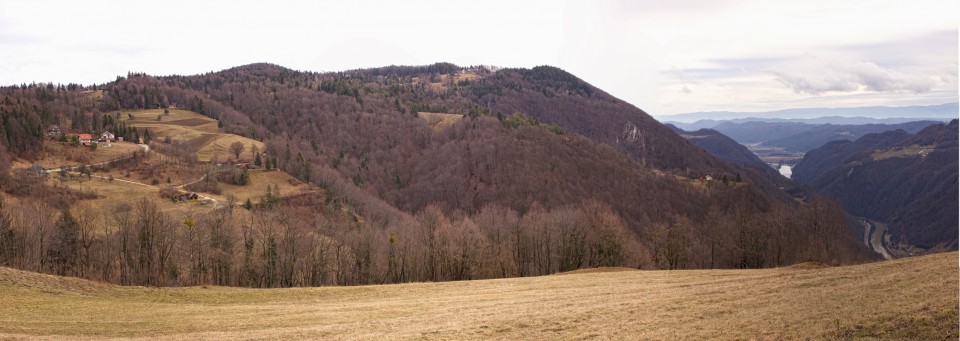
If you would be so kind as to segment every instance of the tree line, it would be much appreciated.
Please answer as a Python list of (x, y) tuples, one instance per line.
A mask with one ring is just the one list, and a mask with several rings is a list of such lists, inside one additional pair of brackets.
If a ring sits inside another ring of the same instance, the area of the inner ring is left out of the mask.
[(72, 209), (57, 209), (39, 200), (24, 200), (0, 206), (0, 266), (64, 276), (73, 276), (125, 285), (173, 286), (188, 285), (219, 285), (253, 287), (279, 287), (374, 284), (540, 276), (583, 268), (620, 267), (651, 269), (732, 268), (762, 268), (809, 261), (837, 264), (854, 260), (855, 254), (845, 251), (843, 242), (833, 239), (846, 226), (827, 223), (829, 216), (843, 216), (835, 207), (819, 201), (798, 210), (783, 209), (760, 215), (713, 209), (702, 224), (681, 216), (673, 222), (649, 227), (641, 236), (631, 232), (609, 205), (596, 201), (548, 209), (534, 204), (525, 214), (497, 204), (486, 205), (474, 215), (447, 215), (437, 205), (429, 205), (414, 214), (406, 214), (385, 225), (364, 220), (345, 204), (315, 195), (281, 200), (266, 197), (248, 211), (233, 203), (205, 214), (182, 215), (163, 212), (156, 199), (142, 198), (133, 203), (121, 203), (103, 210), (83, 203)]

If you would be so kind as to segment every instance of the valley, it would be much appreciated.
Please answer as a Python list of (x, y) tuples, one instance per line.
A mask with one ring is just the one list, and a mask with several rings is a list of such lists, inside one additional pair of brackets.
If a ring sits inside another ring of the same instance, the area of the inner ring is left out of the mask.
[(957, 2), (922, 0), (865, 5), (846, 2), (671, 1), (499, 1), (475, 3), (432, 0), (390, 2), (306, 1), (207, 3), (21, 1), (0, 1), (0, 340), (955, 340), (960, 338), (960, 101), (957, 97)]

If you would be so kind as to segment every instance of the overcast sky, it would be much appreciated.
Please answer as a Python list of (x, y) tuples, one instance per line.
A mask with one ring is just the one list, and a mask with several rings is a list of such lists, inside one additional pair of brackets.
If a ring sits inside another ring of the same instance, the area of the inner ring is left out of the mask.
[(666, 1), (400, 1), (266, 1), (248, 2), (154, 1), (0, 1), (0, 85), (36, 82), (100, 84), (132, 71), (158, 75), (203, 73), (255, 62), (268, 62), (299, 70), (331, 71), (392, 65), (420, 65), (443, 61), (464, 65), (487, 64), (508, 67), (558, 66), (656, 116), (697, 111), (763, 111), (789, 108), (935, 104), (957, 101), (958, 1), (843, 1), (837, 0), (767, 1), (680, 0)]

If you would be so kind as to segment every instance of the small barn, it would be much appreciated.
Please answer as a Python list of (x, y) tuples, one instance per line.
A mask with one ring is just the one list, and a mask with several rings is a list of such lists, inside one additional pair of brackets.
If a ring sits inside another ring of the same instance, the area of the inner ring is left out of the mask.
[(61, 137), (62, 133), (58, 125), (50, 125), (47, 129), (46, 136), (50, 139), (58, 139)]
[(199, 196), (194, 192), (191, 192), (187, 193), (179, 193), (174, 196), (174, 201), (179, 202), (183, 202), (187, 201), (198, 200)]
[(102, 142), (111, 142), (115, 140), (115, 136), (112, 132), (108, 131), (104, 131), (101, 135), (100, 133), (99, 141)]

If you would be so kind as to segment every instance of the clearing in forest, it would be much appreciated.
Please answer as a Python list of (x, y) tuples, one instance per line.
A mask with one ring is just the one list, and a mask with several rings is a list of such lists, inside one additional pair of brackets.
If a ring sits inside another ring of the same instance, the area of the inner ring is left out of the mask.
[(169, 136), (173, 141), (188, 142), (197, 154), (200, 161), (208, 161), (215, 159), (223, 161), (234, 158), (228, 147), (232, 143), (238, 141), (244, 144), (244, 149), (240, 156), (242, 160), (253, 160), (254, 156), (251, 146), (255, 145), (262, 154), (265, 147), (263, 143), (246, 137), (225, 133), (218, 125), (217, 120), (209, 118), (194, 112), (180, 109), (170, 109), (165, 114), (162, 109), (148, 109), (150, 110), (120, 111), (120, 120), (131, 126), (141, 129), (148, 129), (152, 139), (159, 141)]

